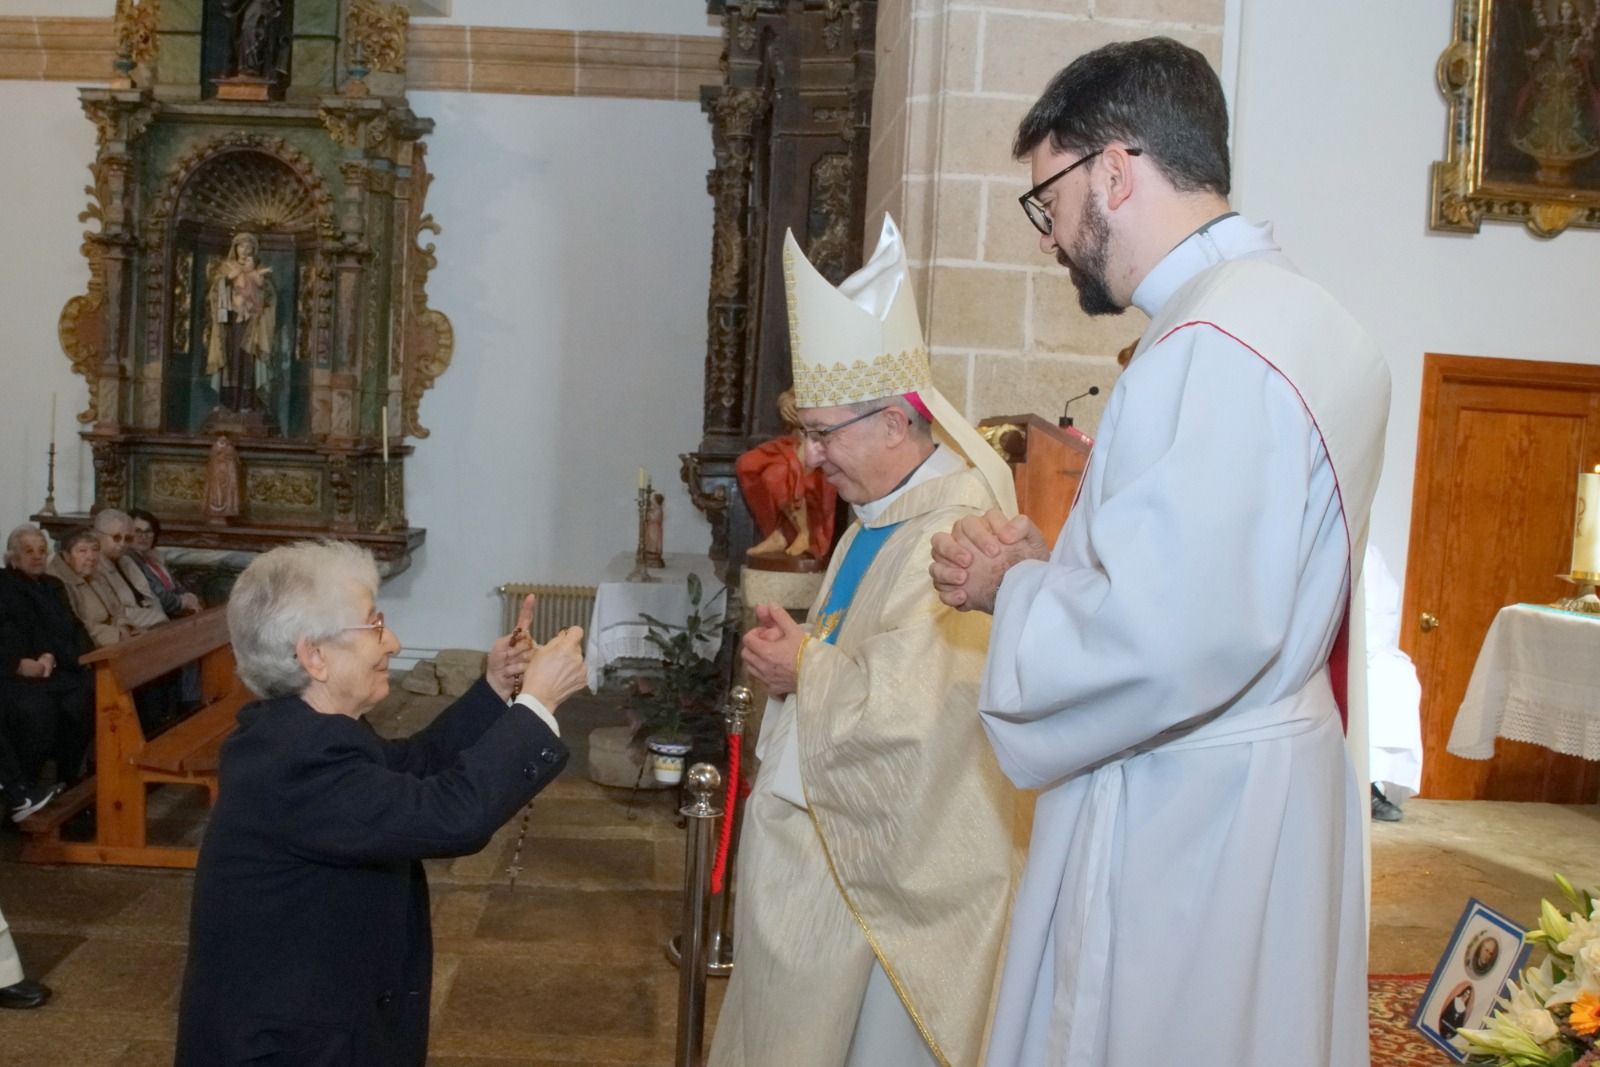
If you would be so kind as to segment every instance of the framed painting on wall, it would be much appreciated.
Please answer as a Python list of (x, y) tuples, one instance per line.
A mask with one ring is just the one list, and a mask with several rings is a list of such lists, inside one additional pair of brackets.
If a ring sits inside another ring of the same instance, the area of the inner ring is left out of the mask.
[(1437, 81), (1449, 104), (1447, 158), (1433, 165), (1430, 229), (1475, 233), (1484, 218), (1523, 222), (1536, 234), (1550, 238), (1570, 226), (1600, 228), (1600, 69), (1596, 55), (1600, 0), (1456, 0), (1454, 38), (1437, 63)]

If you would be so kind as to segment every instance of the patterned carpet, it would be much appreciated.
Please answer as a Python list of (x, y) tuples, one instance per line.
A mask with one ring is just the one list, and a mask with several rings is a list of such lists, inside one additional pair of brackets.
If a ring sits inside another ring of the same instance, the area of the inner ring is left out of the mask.
[(1372, 1067), (1443, 1067), (1454, 1062), (1409, 1026), (1409, 1021), (1427, 985), (1429, 975), (1371, 975), (1369, 979), (1369, 1000)]

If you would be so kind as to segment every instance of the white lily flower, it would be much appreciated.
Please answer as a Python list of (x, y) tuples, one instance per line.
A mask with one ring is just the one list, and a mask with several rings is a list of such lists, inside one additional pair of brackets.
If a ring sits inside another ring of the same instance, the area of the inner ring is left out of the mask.
[(1548, 943), (1552, 945), (1556, 945), (1566, 940), (1571, 934), (1571, 925), (1568, 919), (1547, 900), (1541, 900), (1541, 908), (1540, 927)]
[(1570, 918), (1568, 936), (1555, 945), (1556, 949), (1561, 953), (1569, 957), (1577, 957), (1587, 947), (1600, 942), (1600, 921), (1574, 913)]
[(1481, 1029), (1462, 1029), (1456, 1035), (1465, 1042), (1457, 1044), (1468, 1052), (1510, 1057), (1527, 1067), (1538, 1067), (1551, 1062), (1551, 1056), (1562, 1049), (1562, 1039), (1555, 1019), (1547, 1007), (1546, 995), (1552, 990), (1553, 974), (1550, 960), (1546, 959), (1540, 966), (1525, 969), (1521, 983), (1509, 982), (1506, 993)]
[(1532, 1036), (1501, 1013), (1490, 1017), (1483, 1029), (1464, 1029), (1457, 1032), (1452, 1042), (1469, 1054), (1482, 1054), (1511, 1057), (1518, 1063), (1530, 1067), (1548, 1067), (1552, 1058)]

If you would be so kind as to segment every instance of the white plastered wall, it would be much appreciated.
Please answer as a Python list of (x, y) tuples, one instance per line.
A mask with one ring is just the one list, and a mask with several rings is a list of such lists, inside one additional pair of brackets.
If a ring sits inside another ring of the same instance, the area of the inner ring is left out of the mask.
[(1600, 231), (1571, 231), (1547, 241), (1509, 223), (1486, 223), (1474, 237), (1432, 233), (1427, 229), (1430, 166), (1445, 150), (1446, 105), (1434, 82), (1435, 61), (1450, 41), (1452, 5), (1448, 0), (1232, 0), (1228, 37), (1238, 37), (1237, 85), (1233, 86), (1235, 203), (1245, 214), (1274, 223), (1279, 241), (1304, 272), (1329, 288), (1377, 339), (1389, 360), (1394, 386), (1384, 475), (1374, 507), (1372, 539), (1400, 577), (1407, 552), (1424, 352), (1600, 364)]

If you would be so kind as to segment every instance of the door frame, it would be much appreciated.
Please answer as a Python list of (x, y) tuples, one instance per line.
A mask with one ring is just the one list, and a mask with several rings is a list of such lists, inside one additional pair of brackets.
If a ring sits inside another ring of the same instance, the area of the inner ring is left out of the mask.
[[(1448, 499), (1444, 485), (1434, 486), (1452, 470), (1450, 463), (1436, 461), (1452, 443), (1438, 438), (1446, 429), (1437, 417), (1440, 394), (1446, 385), (1541, 387), (1587, 394), (1600, 406), (1600, 364), (1581, 364), (1467, 355), (1424, 353), (1411, 511), (1400, 632), (1400, 647), (1414, 662), (1419, 662), (1419, 632), (1414, 620), (1436, 590), (1421, 588), (1425, 568), (1418, 563), (1428, 554), (1431, 527), (1444, 519), (1431, 514), (1431, 501)], [(1600, 442), (1585, 445), (1593, 452), (1581, 469), (1600, 459)], [(1428, 719), (1422, 721), (1425, 747)], [(1424, 749), (1424, 768), (1430, 754)], [(1423, 677), (1425, 687), (1432, 679)], [(1424, 692), (1424, 703), (1431, 698)]]

